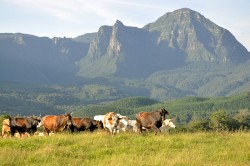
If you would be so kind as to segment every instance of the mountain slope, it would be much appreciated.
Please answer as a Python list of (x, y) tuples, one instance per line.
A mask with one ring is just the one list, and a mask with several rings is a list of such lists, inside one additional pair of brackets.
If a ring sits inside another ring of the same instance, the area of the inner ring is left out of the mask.
[(192, 66), (192, 65), (177, 69), (173, 70), (168, 70), (156, 72), (149, 77), (145, 80), (146, 84), (152, 86), (164, 86), (162, 87), (170, 86), (174, 87), (179, 89), (179, 90), (192, 92), (198, 96), (225, 96), (248, 91), (250, 88), (249, 79), (250, 81), (250, 61), (248, 61), (244, 64), (241, 64), (233, 67), (230, 65), (219, 66), (216, 64), (203, 64)]
[(18, 34), (8, 34), (0, 34), (0, 80), (5, 81), (33, 82), (36, 83), (57, 83), (70, 81), (74, 76), (78, 69), (75, 65), (75, 62), (82, 58), (86, 54), (89, 44), (72, 41), (71, 39), (63, 38), (56, 38), (50, 39), (46, 37), (38, 37), (31, 35), (16, 33)]

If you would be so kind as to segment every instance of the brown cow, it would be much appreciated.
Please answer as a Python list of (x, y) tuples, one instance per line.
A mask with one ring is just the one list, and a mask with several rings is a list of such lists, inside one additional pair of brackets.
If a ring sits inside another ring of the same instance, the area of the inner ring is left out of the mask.
[(170, 113), (163, 108), (160, 108), (162, 109), (156, 111), (150, 112), (141, 112), (137, 114), (136, 115), (136, 120), (138, 128), (139, 133), (142, 133), (142, 127), (146, 128), (147, 129), (153, 128), (155, 131), (155, 133), (161, 132), (161, 130), (159, 128), (161, 127), (166, 115), (170, 115), (168, 114)]
[(7, 135), (7, 134), (11, 132), (10, 126), (10, 122), (9, 119), (5, 119), (2, 123), (2, 136), (4, 139)]
[(54, 132), (54, 133), (56, 132), (65, 130), (66, 128), (71, 126), (72, 124), (72, 118), (70, 114), (66, 113), (64, 116), (64, 114), (60, 115), (49, 115), (45, 116), (42, 118), (42, 122), (41, 124), (48, 135), (49, 135), (50, 132)]
[(37, 125), (39, 124), (40, 120), (40, 118), (34, 117), (19, 118), (15, 118), (11, 117), (9, 119), (11, 134), (11, 136), (14, 136), (15, 132), (17, 132), (21, 135), (26, 133), (31, 134), (33, 134), (37, 129)]
[(80, 118), (74, 117), (76, 118), (72, 118), (72, 121), (73, 123), (70, 128), (72, 133), (73, 131), (74, 133), (74, 129), (76, 129), (77, 131), (81, 131), (90, 130), (88, 131), (92, 132), (96, 129), (103, 129), (103, 125), (102, 121), (98, 121), (91, 118)]

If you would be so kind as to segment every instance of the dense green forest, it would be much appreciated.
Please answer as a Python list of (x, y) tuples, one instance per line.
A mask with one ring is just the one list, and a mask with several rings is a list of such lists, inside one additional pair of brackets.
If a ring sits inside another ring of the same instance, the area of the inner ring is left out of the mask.
[(95, 115), (105, 114), (108, 112), (113, 111), (127, 116), (131, 119), (135, 119), (135, 114), (141, 111), (152, 111), (163, 107), (170, 112), (169, 118), (174, 118), (176, 124), (180, 126), (189, 124), (190, 125), (203, 125), (206, 129), (211, 127), (212, 119), (213, 114), (221, 114), (227, 117), (227, 123), (245, 122), (243, 126), (250, 126), (250, 119), (249, 115), (250, 105), (250, 92), (224, 97), (201, 97), (191, 96), (182, 98), (163, 101), (157, 101), (149, 98), (137, 96), (134, 97), (130, 96), (122, 95), (118, 90), (111, 87), (95, 84), (90, 84), (82, 86), (55, 86), (35, 85), (31, 85), (16, 83), (1, 83), (0, 90), (0, 115), (20, 116), (35, 115), (61, 114), (67, 112), (73, 112), (73, 116), (88, 117), (92, 117)]
[(164, 102), (159, 102), (149, 99), (141, 97), (135, 97), (119, 100), (115, 102), (99, 105), (94, 105), (83, 108), (76, 111), (73, 113), (77, 116), (88, 116), (93, 117), (94, 115), (103, 114), (110, 111), (118, 112), (124, 115), (126, 115), (131, 119), (135, 119), (135, 114), (141, 111), (151, 111), (156, 110), (163, 107), (168, 110), (171, 114), (166, 118), (173, 118), (175, 122), (180, 127), (180, 131), (183, 126), (185, 131), (188, 126), (191, 130), (228, 129), (226, 130), (246, 129), (250, 129), (250, 93), (246, 94), (242, 94), (228, 97), (216, 97), (212, 98), (194, 97), (187, 97), (180, 99), (172, 100)]

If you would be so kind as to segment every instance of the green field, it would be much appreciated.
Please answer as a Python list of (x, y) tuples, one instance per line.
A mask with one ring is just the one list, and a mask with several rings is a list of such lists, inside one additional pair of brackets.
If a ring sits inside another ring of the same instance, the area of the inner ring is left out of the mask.
[(134, 166), (135, 165), (183, 165), (223, 165), (227, 166), (246, 165), (250, 165), (250, 132), (208, 132), (186, 133), (162, 133), (156, 136), (152, 133), (140, 135), (133, 133), (120, 133), (114, 136), (102, 131), (96, 131), (92, 134), (87, 132), (75, 134), (63, 133), (59, 133), (50, 137), (41, 137), (35, 136), (19, 139), (15, 138), (9, 139), (0, 139), (0, 157), (1, 165), (61, 165), (107, 165), (111, 166), (128, 165)]

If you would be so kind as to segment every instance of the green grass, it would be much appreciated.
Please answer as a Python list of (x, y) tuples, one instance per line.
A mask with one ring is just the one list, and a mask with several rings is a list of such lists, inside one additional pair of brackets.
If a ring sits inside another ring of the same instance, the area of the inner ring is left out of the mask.
[(150, 134), (139, 135), (134, 133), (122, 133), (112, 136), (104, 132), (72, 134), (63, 133), (57, 134), (50, 137), (32, 137), (20, 139), (15, 138), (9, 139), (0, 139), (0, 157), (1, 165), (51, 165), (55, 166), (60, 165), (113, 165), (117, 166), (122, 165), (194, 165), (250, 165), (250, 132), (231, 133), (227, 132), (215, 133), (186, 133), (162, 134), (158, 135)]

